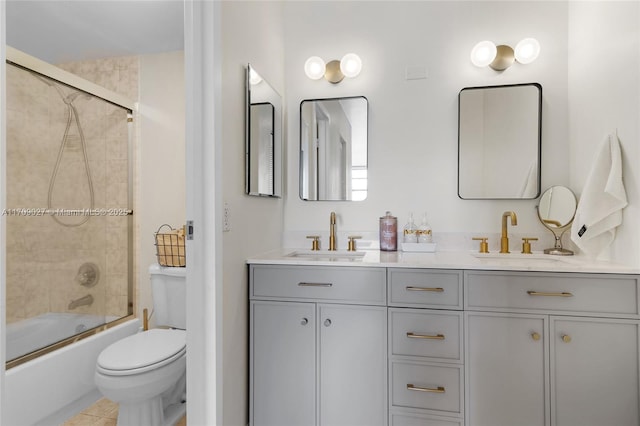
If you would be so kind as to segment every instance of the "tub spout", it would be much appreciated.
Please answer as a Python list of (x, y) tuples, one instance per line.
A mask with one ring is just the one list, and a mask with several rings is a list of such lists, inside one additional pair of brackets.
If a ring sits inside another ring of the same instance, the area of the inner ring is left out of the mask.
[(71, 310), (75, 309), (81, 306), (86, 306), (84, 305), (90, 306), (94, 301), (94, 297), (90, 294), (87, 295), (81, 298), (74, 300), (72, 300), (68, 306), (68, 309)]

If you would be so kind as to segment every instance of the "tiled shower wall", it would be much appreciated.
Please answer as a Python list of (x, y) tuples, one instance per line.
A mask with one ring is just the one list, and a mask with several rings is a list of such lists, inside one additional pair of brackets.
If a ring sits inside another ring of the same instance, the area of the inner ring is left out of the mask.
[[(128, 265), (127, 232), (128, 220), (126, 216), (93, 216), (84, 224), (74, 227), (63, 226), (46, 215), (38, 217), (16, 215), (7, 217), (7, 323), (49, 312), (69, 312), (68, 306), (71, 301), (90, 294), (94, 297), (93, 305), (76, 308), (72, 312), (114, 316), (126, 316), (128, 307)], [(52, 208), (67, 209), (81, 209), (90, 207), (90, 194), (82, 147), (74, 122), (71, 128), (71, 137), (63, 150), (56, 179), (50, 191), (51, 180), (66, 126), (69, 110), (55, 87), (26, 71), (12, 66), (7, 66), (7, 206), (11, 209), (41, 209), (47, 207), (48, 195), (51, 191)], [(128, 139), (127, 112), (98, 98), (80, 95), (74, 101), (85, 138), (96, 209), (127, 209), (128, 179)], [(138, 100), (138, 57), (123, 57), (79, 62), (57, 65), (63, 69), (134, 100)], [(98, 284), (90, 288), (83, 287), (76, 279), (79, 267), (86, 262), (96, 263), (100, 273)], [(63, 223), (79, 223), (80, 217), (61, 217)], [(66, 97), (75, 90), (60, 86)]]

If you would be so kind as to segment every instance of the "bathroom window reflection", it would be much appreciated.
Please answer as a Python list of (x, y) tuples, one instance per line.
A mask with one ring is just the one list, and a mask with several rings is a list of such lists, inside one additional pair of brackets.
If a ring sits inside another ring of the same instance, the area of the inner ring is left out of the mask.
[(366, 199), (368, 188), (368, 162), (367, 158), (368, 124), (368, 101), (364, 96), (344, 98), (309, 100), (302, 101), (300, 108), (300, 198), (308, 201), (321, 200), (360, 201)]

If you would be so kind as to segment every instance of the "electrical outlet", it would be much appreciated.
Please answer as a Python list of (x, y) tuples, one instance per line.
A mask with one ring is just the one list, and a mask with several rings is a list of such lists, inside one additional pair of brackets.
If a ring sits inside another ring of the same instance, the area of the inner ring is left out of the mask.
[(224, 204), (223, 221), (223, 232), (227, 232), (231, 230), (230, 219), (230, 209), (229, 204), (225, 202)]

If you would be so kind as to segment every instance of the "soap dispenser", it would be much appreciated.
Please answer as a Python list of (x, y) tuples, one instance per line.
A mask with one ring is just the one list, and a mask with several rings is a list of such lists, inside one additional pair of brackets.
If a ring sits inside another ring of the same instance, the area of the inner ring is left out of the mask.
[(414, 222), (413, 213), (409, 213), (409, 218), (407, 223), (404, 227), (403, 238), (403, 243), (417, 243), (418, 241), (417, 227)]
[(419, 226), (417, 230), (418, 243), (432, 243), (432, 230), (430, 226), (427, 221), (427, 216), (426, 211), (423, 215), (422, 222)]
[(384, 217), (380, 217), (380, 251), (397, 251), (397, 218), (391, 215), (391, 211), (387, 211)]

